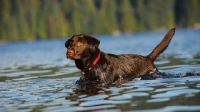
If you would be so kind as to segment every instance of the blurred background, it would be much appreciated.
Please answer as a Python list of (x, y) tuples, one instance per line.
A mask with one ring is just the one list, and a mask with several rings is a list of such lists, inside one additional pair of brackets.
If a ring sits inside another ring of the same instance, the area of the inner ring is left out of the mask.
[(0, 0), (0, 42), (26, 40), (28, 41), (33, 40), (53, 38), (60, 38), (82, 33), (87, 34), (110, 34), (129, 33), (137, 31), (150, 30), (159, 30), (168, 29), (174, 27), (181, 27), (200, 28), (200, 0)]

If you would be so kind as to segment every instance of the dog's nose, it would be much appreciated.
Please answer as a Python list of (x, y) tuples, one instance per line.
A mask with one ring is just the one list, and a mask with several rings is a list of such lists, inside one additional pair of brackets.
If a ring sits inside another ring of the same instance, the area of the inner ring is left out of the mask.
[(70, 49), (68, 49), (67, 52), (67, 58), (72, 58), (74, 54), (74, 50)]
[(68, 50), (68, 54), (73, 54), (73, 50)]

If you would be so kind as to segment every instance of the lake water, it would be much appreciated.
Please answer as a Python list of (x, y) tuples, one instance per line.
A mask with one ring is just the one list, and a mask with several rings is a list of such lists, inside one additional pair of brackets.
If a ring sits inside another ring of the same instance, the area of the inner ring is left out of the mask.
[[(98, 112), (119, 112), (123, 111), (128, 112), (153, 112), (196, 111), (200, 111), (200, 30), (194, 29), (177, 29), (175, 34), (167, 50), (156, 59), (155, 63), (159, 70), (163, 73), (170, 75), (170, 78), (159, 78), (155, 80), (135, 80), (121, 84), (113, 84), (109, 86), (93, 86), (81, 87), (75, 84), (76, 80), (78, 80), (81, 74), (72, 60), (68, 60), (65, 55), (66, 51), (64, 44), (67, 39), (56, 39), (27, 42), (0, 43), (0, 111), (4, 112), (8, 111), (13, 112), (36, 112), (40, 111), (49, 112), (95, 111)], [(152, 50), (163, 38), (167, 31), (148, 31), (144, 32), (137, 32), (130, 34), (121, 34), (117, 36), (107, 35), (95, 36), (101, 41), (100, 48), (103, 51), (107, 53), (122, 54), (131, 53), (144, 55), (148, 55)]]

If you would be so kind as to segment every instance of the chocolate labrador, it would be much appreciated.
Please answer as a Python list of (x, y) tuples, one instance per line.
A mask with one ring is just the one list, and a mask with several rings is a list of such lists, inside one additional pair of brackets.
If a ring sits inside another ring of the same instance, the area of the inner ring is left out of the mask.
[(105, 53), (98, 48), (100, 41), (97, 39), (89, 35), (79, 34), (81, 35), (73, 35), (70, 39), (66, 41), (65, 46), (68, 50), (67, 49), (66, 57), (70, 59), (75, 60), (76, 67), (82, 71), (82, 77), (76, 82), (79, 83), (106, 83), (106, 84), (115, 82), (116, 81), (128, 81), (138, 77), (141, 77), (154, 71), (158, 71), (156, 67), (153, 62), (154, 62), (157, 57), (167, 48), (175, 32), (175, 28), (173, 28), (166, 34), (164, 38), (159, 45), (155, 47), (153, 51), (147, 56), (143, 56), (135, 54), (124, 54), (120, 55), (110, 54)]

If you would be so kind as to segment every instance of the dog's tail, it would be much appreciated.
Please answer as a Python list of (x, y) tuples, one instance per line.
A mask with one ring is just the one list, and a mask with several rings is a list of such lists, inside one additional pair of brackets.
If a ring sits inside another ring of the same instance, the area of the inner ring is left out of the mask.
[(160, 44), (155, 47), (154, 50), (146, 57), (148, 58), (153, 62), (168, 46), (175, 32), (175, 28), (172, 29), (166, 34), (164, 38), (160, 43)]

